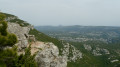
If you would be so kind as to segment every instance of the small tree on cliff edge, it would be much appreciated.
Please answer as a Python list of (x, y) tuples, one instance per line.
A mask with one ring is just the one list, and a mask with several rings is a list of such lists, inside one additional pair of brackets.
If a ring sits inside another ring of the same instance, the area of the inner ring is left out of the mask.
[(7, 34), (7, 26), (8, 26), (6, 21), (4, 21), (5, 19), (5, 15), (1, 14), (0, 15), (0, 31), (1, 35), (6, 36)]
[(7, 28), (8, 26), (6, 21), (5, 20), (5, 15), (1, 13), (0, 14), (0, 47), (11, 46), (13, 46), (16, 42), (17, 44), (17, 37), (13, 34), (7, 32)]

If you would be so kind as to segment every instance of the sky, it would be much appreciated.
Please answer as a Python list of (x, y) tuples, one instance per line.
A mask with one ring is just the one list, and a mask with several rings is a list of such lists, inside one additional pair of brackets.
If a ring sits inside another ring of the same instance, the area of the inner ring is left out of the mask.
[(76, 25), (99, 26), (120, 26), (120, 0), (0, 0), (0, 11), (11, 14), (18, 16), (21, 19), (26, 21), (31, 24), (36, 26), (41, 25), (39, 26), (50, 25), (54, 26), (61, 25)]

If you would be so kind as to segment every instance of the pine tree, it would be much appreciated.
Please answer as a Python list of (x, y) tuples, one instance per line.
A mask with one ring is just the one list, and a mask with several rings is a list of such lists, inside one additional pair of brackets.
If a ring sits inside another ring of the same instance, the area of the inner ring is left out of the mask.
[(16, 42), (17, 44), (17, 39), (16, 35), (8, 33), (7, 30), (7, 26), (8, 28), (7, 22), (5, 20), (5, 15), (0, 13), (0, 48), (1, 46), (0, 50), (2, 47), (9, 46), (13, 46)]

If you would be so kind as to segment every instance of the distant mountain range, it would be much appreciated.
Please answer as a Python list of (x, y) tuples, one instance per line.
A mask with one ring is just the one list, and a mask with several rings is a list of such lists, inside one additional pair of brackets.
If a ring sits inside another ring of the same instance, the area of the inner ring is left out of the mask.
[(86, 40), (84, 41), (88, 40), (86, 41), (91, 40), (99, 40), (103, 41), (107, 43), (112, 42), (112, 43), (115, 42), (119, 42), (120, 38), (120, 27), (105, 26), (81, 26), (78, 25), (74, 26), (36, 26), (35, 28), (40, 31), (45, 33), (50, 36), (60, 39), (67, 40), (67, 41), (71, 40), (75, 41), (79, 41)]

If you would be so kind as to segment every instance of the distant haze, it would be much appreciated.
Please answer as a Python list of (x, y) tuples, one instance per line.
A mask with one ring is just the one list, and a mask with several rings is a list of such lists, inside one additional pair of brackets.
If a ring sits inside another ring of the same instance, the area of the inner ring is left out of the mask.
[(3, 12), (12, 14), (18, 16), (19, 18), (24, 20), (34, 25), (54, 25), (52, 26), (61, 25), (84, 25), (101, 26), (120, 26), (120, 0), (0, 0), (0, 10)]

